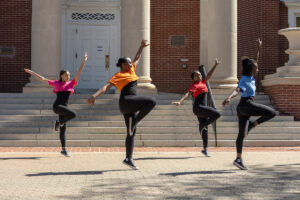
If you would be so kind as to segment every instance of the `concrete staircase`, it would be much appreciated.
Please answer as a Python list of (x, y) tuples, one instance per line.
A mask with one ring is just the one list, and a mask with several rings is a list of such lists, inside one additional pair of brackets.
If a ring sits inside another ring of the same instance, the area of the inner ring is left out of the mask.
[[(59, 137), (59, 133), (52, 130), (53, 124), (57, 117), (52, 110), (52, 104), (55, 99), (55, 94), (0, 94), (0, 146), (60, 146)], [(75, 94), (70, 97), (69, 106), (77, 112), (77, 118), (68, 124), (67, 133), (67, 146), (124, 146), (124, 140), (126, 136), (126, 130), (123, 118), (118, 109), (118, 99), (119, 95), (113, 94), (104, 95), (97, 99), (96, 104), (94, 108), (90, 108), (85, 102), (90, 95), (84, 94)], [(202, 146), (201, 136), (199, 135), (197, 119), (192, 112), (192, 100), (187, 101), (181, 106), (175, 106), (170, 104), (172, 100), (177, 100), (182, 96), (177, 94), (165, 94), (154, 95), (157, 99), (158, 103), (154, 110), (142, 121), (137, 130), (135, 146)], [(245, 142), (245, 146), (295, 146), (300, 145), (300, 122), (294, 122), (292, 116), (277, 116), (269, 122), (262, 124), (249, 134)], [(238, 131), (238, 126), (236, 113), (235, 109), (239, 100), (238, 96), (229, 106), (224, 108), (221, 105), (225, 95), (218, 94), (214, 95), (218, 110), (222, 112), (222, 116), (217, 122), (218, 142), (218, 146), (235, 146), (235, 141)], [(264, 95), (256, 95), (256, 102), (262, 103), (269, 106), (272, 106), (268, 96)], [(214, 135), (210, 126), (209, 129), (209, 145), (214, 147)]]

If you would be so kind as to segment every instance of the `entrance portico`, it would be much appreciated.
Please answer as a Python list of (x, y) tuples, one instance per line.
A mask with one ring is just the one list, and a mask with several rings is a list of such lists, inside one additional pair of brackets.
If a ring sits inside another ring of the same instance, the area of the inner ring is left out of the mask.
[[(80, 83), (77, 87), (84, 89), (95, 89), (101, 87), (118, 69), (115, 64), (119, 56), (125, 56), (134, 57), (142, 38), (150, 41), (150, 0), (63, 0), (32, 0), (32, 70), (51, 79), (57, 79), (61, 68), (68, 69), (74, 77), (80, 63), (83, 55), (86, 50), (89, 54), (89, 58), (81, 78)], [(201, 63), (208, 67), (212, 66), (214, 57), (218, 57), (222, 60), (223, 68), (217, 71), (212, 81), (213, 88), (231, 88), (236, 86), (237, 80), (237, 0), (225, 0), (221, 2), (217, 0), (201, 0), (200, 25), (201, 32), (200, 37), (200, 57)], [(156, 87), (151, 83), (150, 70), (150, 47), (146, 48), (143, 52), (140, 63), (137, 69), (137, 73), (140, 77), (138, 86), (139, 92), (146, 93), (156, 93)], [(47, 86), (31, 78), (31, 82), (22, 90), (25, 92), (31, 92), (50, 91)], [(211, 13), (209, 10), (215, 10)]]
[[(61, 68), (66, 68), (74, 76), (80, 64), (82, 56), (86, 50), (89, 55), (85, 70), (80, 81), (79, 88), (90, 89), (99, 88), (104, 83), (119, 69), (115, 67), (116, 60), (122, 55), (134, 57), (142, 38), (150, 41), (150, 1), (130, 0), (106, 0), (90, 1), (66, 0), (62, 1), (58, 0), (32, 0), (32, 70), (50, 79), (57, 79)], [(138, 87), (139, 91), (143, 93), (156, 93), (156, 87), (151, 83), (150, 70), (150, 46), (143, 52), (137, 72), (140, 77)], [(49, 91), (48, 87), (31, 77), (31, 82), (22, 90), (25, 92), (32, 92)]]

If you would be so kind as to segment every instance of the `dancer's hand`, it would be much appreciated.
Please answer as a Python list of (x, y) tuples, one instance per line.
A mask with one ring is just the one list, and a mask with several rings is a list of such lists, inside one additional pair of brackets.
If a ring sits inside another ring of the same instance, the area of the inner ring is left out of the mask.
[(179, 101), (177, 102), (172, 102), (172, 104), (177, 106), (181, 105), (181, 102)]
[(147, 40), (142, 40), (141, 43), (141, 47), (144, 48), (150, 45), (150, 42), (149, 44)]
[(226, 98), (223, 102), (222, 104), (223, 106), (224, 107), (230, 103), (230, 99), (228, 98)]
[(261, 38), (258, 38), (256, 41), (259, 47), (263, 46), (262, 45), (262, 41)]
[(31, 74), (32, 71), (30, 69), (24, 68), (24, 71), (30, 74)]
[(217, 65), (221, 64), (221, 61), (217, 58), (215, 58), (215, 65)]
[(85, 52), (84, 59), (84, 61), (87, 61), (87, 56), (88, 58), (87, 52)]
[(87, 104), (91, 106), (95, 106), (94, 105), (96, 99), (93, 95), (88, 99), (87, 100)]

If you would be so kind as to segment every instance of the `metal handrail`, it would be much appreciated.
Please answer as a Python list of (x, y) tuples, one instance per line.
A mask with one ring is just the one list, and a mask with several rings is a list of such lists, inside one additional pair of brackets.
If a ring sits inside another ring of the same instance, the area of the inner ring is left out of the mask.
[[(216, 109), (216, 105), (214, 99), (211, 89), (209, 81), (206, 82), (206, 83), (208, 90), (208, 96), (207, 103), (208, 101), (208, 106), (212, 107)], [(215, 137), (215, 144), (216, 148), (218, 146), (217, 141), (217, 133), (216, 122), (215, 120), (212, 124), (213, 129)], [(199, 70), (203, 78), (206, 78), (207, 75), (206, 72), (204, 65), (200, 65), (199, 68)]]

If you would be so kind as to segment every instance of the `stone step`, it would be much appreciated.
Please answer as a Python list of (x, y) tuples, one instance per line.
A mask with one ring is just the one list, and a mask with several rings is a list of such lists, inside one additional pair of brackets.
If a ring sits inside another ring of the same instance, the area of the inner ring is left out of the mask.
[[(135, 136), (135, 140), (158, 140), (156, 141), (165, 140), (201, 140), (200, 134), (175, 134), (170, 133), (166, 134), (138, 134)], [(0, 133), (0, 140), (58, 140), (60, 136), (56, 133), (43, 133), (39, 134), (29, 133), (28, 134), (22, 133), (6, 134)], [(73, 134), (67, 133), (66, 137), (68, 141), (69, 140), (125, 140), (127, 134), (110, 134), (106, 133), (100, 134), (92, 134), (88, 133), (84, 134)], [(300, 140), (300, 134), (294, 133), (287, 133), (285, 134), (275, 133), (271, 135), (269, 134), (265, 134), (251, 133), (245, 140)], [(217, 136), (218, 140), (234, 140), (237, 138), (237, 134), (220, 134), (220, 132)], [(209, 139), (214, 140), (214, 135), (209, 133)]]
[[(53, 114), (51, 115), (0, 115), (0, 121), (16, 121), (20, 122), (37, 121), (54, 121), (58, 119), (57, 115)], [(108, 115), (79, 115), (74, 119), (71, 121), (120, 121), (124, 120), (123, 116), (119, 113), (120, 114), (106, 116)], [(194, 120), (196, 123), (197, 119), (194, 115), (186, 116), (182, 116), (166, 115), (160, 116), (152, 115), (148, 115), (142, 120), (145, 121), (183, 121)], [(283, 121), (293, 121), (295, 117), (291, 116), (275, 116), (274, 118), (269, 121), (273, 121), (280, 122)], [(238, 121), (237, 116), (222, 116), (218, 119), (218, 123), (220, 121), (227, 121), (231, 122), (234, 121)], [(249, 119), (253, 120), (257, 118), (258, 117), (252, 117)]]
[[(10, 98), (19, 99), (55, 99), (56, 95), (52, 93), (0, 93), (0, 99), (12, 99)], [(160, 93), (156, 94), (148, 94), (144, 96), (151, 96), (156, 98), (157, 99), (174, 100), (178, 99), (179, 100), (185, 94), (165, 93)], [(76, 99), (85, 99), (89, 98), (92, 94), (76, 94), (76, 91), (75, 94), (71, 95), (71, 98)], [(104, 99), (117, 99), (119, 98), (119, 94), (104, 94), (99, 97), (99, 98)], [(213, 94), (215, 100), (216, 99), (222, 99), (222, 100), (226, 98), (231, 94), (229, 93), (227, 94)], [(261, 94), (257, 94), (254, 99), (269, 99), (268, 95)]]
[[(198, 126), (191, 127), (137, 127), (137, 134), (155, 134), (153, 133), (162, 134), (170, 133), (175, 134), (184, 134), (189, 133), (189, 134), (193, 133), (197, 134), (199, 131)], [(67, 132), (74, 134), (89, 134), (87, 133), (96, 134), (100, 134), (104, 133), (111, 134), (119, 134), (126, 133), (126, 127), (68, 127)], [(49, 127), (6, 127), (4, 128), (0, 128), (0, 133), (7, 133), (11, 134), (18, 133), (53, 133), (53, 129)], [(251, 133), (255, 134), (255, 133), (271, 135), (277, 133), (283, 134), (290, 133), (300, 133), (300, 127), (256, 127)], [(221, 127), (217, 129), (217, 133), (224, 134), (238, 133), (238, 127)], [(211, 129), (209, 129), (209, 133), (213, 133)]]
[[(31, 104), (25, 103), (23, 104), (0, 104), (0, 110), (29, 110), (33, 110), (40, 109), (50, 110), (53, 108), (53, 104), (42, 104), (44, 103), (38, 104)], [(101, 111), (105, 111), (110, 110), (119, 111), (119, 105), (117, 104), (98, 104), (91, 108), (86, 104), (70, 104), (68, 108), (80, 110), (84, 109)], [(169, 104), (170, 105), (156, 105), (154, 109), (155, 110), (192, 110), (193, 106), (190, 104), (177, 106)], [(224, 107), (220, 105), (216, 106), (217, 110), (236, 110), (237, 105), (232, 105)], [(270, 104), (264, 104), (270, 107), (274, 107)]]
[[(202, 140), (159, 140), (161, 141), (153, 140), (135, 140), (135, 147), (143, 147), (141, 146), (150, 147), (202, 147)], [(0, 140), (0, 146), (3, 147), (60, 147), (60, 140)], [(67, 140), (67, 146), (72, 147), (124, 147), (124, 140)], [(244, 140), (244, 147), (279, 147), (296, 146), (300, 146), (300, 140)], [(218, 140), (218, 147), (235, 147), (235, 140)], [(215, 140), (209, 140), (208, 144), (210, 148), (215, 146)]]
[[(1, 98), (0, 100), (0, 104), (53, 104), (55, 100), (56, 99), (29, 99), (31, 98), (25, 99), (19, 98), (14, 99), (6, 98), (7, 99)], [(119, 101), (118, 99), (97, 99), (95, 103), (96, 105), (101, 104), (114, 104), (118, 105)], [(70, 106), (72, 104), (83, 104), (87, 105), (86, 102), (87, 99), (71, 98), (70, 98), (69, 102)], [(180, 99), (175, 99), (165, 100), (157, 99), (157, 104), (160, 105), (170, 105), (173, 101), (177, 101)], [(255, 102), (267, 105), (270, 105), (270, 100), (266, 99), (256, 99)], [(216, 99), (215, 102), (216, 106), (221, 106), (224, 99)], [(231, 105), (237, 105), (239, 102), (239, 98), (236, 98), (231, 101)], [(183, 104), (184, 105), (192, 105), (194, 101), (190, 100), (186, 100)]]
[[(55, 113), (51, 110), (42, 109), (22, 110), (2, 109), (0, 111), (0, 115), (50, 115), (54, 115)], [(78, 115), (103, 115), (107, 116), (112, 115), (120, 115), (120, 111), (118, 110), (98, 110), (87, 108), (88, 109), (83, 109), (77, 110), (79, 109), (73, 109), (77, 114)], [(148, 115), (170, 115), (175, 116), (173, 115), (180, 116), (185, 116), (183, 115), (189, 116), (194, 115), (192, 110), (188, 110), (154, 110)], [(219, 112), (221, 113), (221, 114), (226, 116), (229, 115), (229, 116), (234, 114), (231, 110), (224, 110)]]
[[(198, 125), (198, 122), (195, 120), (191, 120), (187, 121), (142, 121), (139, 125), (139, 127), (188, 127), (192, 126), (193, 127)], [(71, 121), (68, 123), (68, 127), (125, 127), (124, 121)], [(4, 121), (0, 121), (0, 128), (9, 127), (52, 127), (54, 122), (52, 121), (28, 121), (20, 122)], [(260, 125), (256, 128), (263, 127), (300, 127), (300, 121), (282, 121), (278, 122), (270, 121), (271, 122), (264, 123)], [(217, 128), (226, 127), (238, 127), (238, 122), (217, 121)]]
[[(243, 143), (245, 147), (280, 147), (295, 146), (299, 146), (300, 144), (300, 140), (245, 140), (244, 143)], [(202, 141), (189, 140), (181, 141), (183, 140), (175, 141), (177, 140), (172, 141), (164, 140), (160, 141), (152, 140), (148, 140), (143, 142), (143, 146), (157, 147), (197, 147), (202, 146)], [(218, 140), (218, 147), (235, 147), (235, 140)], [(212, 147), (216, 145), (214, 140), (209, 140), (208, 145), (208, 146)]]

